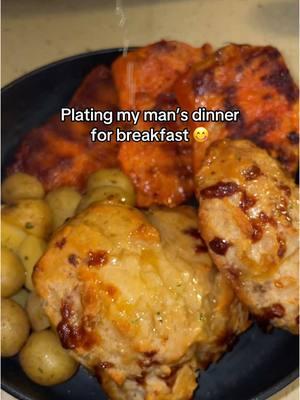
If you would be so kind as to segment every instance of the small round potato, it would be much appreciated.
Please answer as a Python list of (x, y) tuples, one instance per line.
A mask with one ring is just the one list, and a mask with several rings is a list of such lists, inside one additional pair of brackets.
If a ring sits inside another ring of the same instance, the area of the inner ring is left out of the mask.
[(80, 202), (76, 211), (78, 213), (85, 209), (93, 203), (98, 202), (119, 203), (123, 204), (134, 205), (134, 199), (131, 194), (125, 191), (121, 188), (112, 186), (103, 186), (94, 189), (83, 196), (81, 202)]
[(98, 187), (107, 186), (113, 186), (121, 188), (132, 196), (134, 196), (135, 191), (133, 185), (131, 181), (120, 169), (113, 168), (111, 169), (103, 169), (93, 173), (89, 176), (87, 184), (87, 191), (91, 191)]
[(28, 199), (24, 200), (20, 200), (14, 205), (9, 206), (4, 208), (2, 212), (2, 218), (4, 221), (19, 227), (23, 229), (27, 233), (43, 238), (47, 238), (51, 232), (52, 228), (52, 214), (50, 209), (48, 205), (44, 200), (34, 199)]
[(61, 383), (72, 377), (77, 370), (78, 364), (61, 345), (57, 336), (50, 330), (40, 331), (32, 334), (23, 348), (19, 356), (21, 367), (29, 378), (40, 385), (49, 386)]
[(42, 302), (39, 296), (34, 292), (33, 292), (29, 294), (26, 305), (26, 310), (32, 327), (34, 331), (41, 331), (49, 327), (50, 325), (49, 321), (42, 307)]
[(21, 262), (17, 255), (7, 248), (2, 246), (1, 251), (1, 297), (9, 297), (13, 295), (19, 291), (23, 285), (25, 281), (25, 272), (24, 267)]
[(22, 229), (12, 224), (7, 222), (2, 218), (1, 219), (1, 245), (2, 245), (16, 252), (26, 237), (26, 232)]
[(47, 246), (44, 240), (34, 236), (28, 235), (22, 243), (19, 248), (17, 252), (25, 268), (25, 286), (29, 291), (33, 290), (32, 275), (33, 269), (38, 260), (42, 256), (45, 251)]
[(29, 294), (29, 292), (25, 289), (23, 288), (13, 296), (10, 298), (13, 300), (17, 303), (23, 308), (25, 308)]
[(71, 187), (62, 187), (52, 191), (47, 194), (45, 199), (49, 206), (52, 211), (53, 219), (53, 229), (57, 229), (60, 226), (69, 218), (73, 216), (78, 205), (81, 199), (81, 196), (77, 190)]
[(42, 185), (36, 177), (23, 173), (15, 173), (15, 174), (8, 176), (3, 182), (1, 186), (2, 199), (5, 203), (12, 204), (22, 199), (40, 199), (44, 197), (44, 190)]
[(8, 357), (13, 356), (18, 353), (26, 341), (28, 337), (30, 329), (29, 321), (25, 311), (23, 310), (21, 306), (14, 301), (10, 299), (2, 299), (1, 306), (1, 357)]

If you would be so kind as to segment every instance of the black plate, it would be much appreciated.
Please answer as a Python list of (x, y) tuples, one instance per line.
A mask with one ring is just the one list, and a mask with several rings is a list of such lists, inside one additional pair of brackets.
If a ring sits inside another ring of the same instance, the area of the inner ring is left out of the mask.
[[(264, 400), (281, 389), (298, 377), (299, 353), (299, 346), (298, 337), (283, 331), (275, 330), (270, 334), (263, 333), (255, 324), (251, 329), (241, 336), (233, 351), (226, 354), (219, 363), (210, 366), (208, 370), (201, 375), (199, 388), (194, 399), (209, 400)], [(2, 162), (4, 166), (9, 161), (22, 135), (32, 128), (40, 124), (66, 104), (84, 77), (92, 68), (100, 63), (109, 65), (120, 53), (121, 49), (113, 49), (85, 54), (69, 58), (49, 65), (33, 72), (19, 79), (5, 87), (2, 91)], [(48, 388), (37, 385), (27, 379), (19, 366), (16, 358), (2, 359), (2, 388), (21, 400), (102, 400), (106, 399), (96, 380), (81, 368), (75, 377), (66, 383)]]

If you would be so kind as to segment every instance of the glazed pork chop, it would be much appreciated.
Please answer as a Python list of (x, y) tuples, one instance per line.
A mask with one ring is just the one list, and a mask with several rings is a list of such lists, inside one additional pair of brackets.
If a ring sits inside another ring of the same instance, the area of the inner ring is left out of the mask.
[(137, 49), (124, 56), (118, 57), (112, 66), (112, 71), (119, 98), (119, 104), (121, 109), (149, 110), (154, 108), (160, 95), (167, 93), (174, 84), (180, 75), (185, 73), (193, 64), (199, 62), (212, 52), (212, 48), (209, 44), (205, 44), (200, 48), (196, 48), (182, 42), (161, 40), (161, 41)]
[(272, 159), (265, 150), (260, 149), (250, 142), (225, 140), (217, 142), (211, 146), (201, 168), (196, 177), (196, 181), (200, 204), (199, 219), (201, 233), (217, 266), (232, 285), (241, 301), (261, 320), (271, 322), (274, 326), (286, 329), (295, 334), (299, 332), (299, 272), (298, 191), (294, 181), (285, 174), (276, 160)]
[(283, 58), (278, 50), (270, 46), (258, 46), (230, 44), (218, 50), (202, 61), (193, 65), (186, 74), (178, 79), (175, 92), (179, 103), (182, 108), (191, 112), (203, 106), (208, 110), (240, 110), (240, 116), (237, 122), (189, 122), (191, 132), (200, 125), (206, 127), (209, 133), (208, 141), (202, 143), (194, 142), (194, 160), (195, 170), (198, 170), (205, 155), (206, 150), (212, 142), (226, 138), (239, 139), (249, 139), (259, 146), (268, 150), (269, 154), (278, 159), (284, 168), (292, 174), (297, 172), (299, 152), (299, 93), (298, 88), (291, 76)]
[[(118, 58), (112, 65), (112, 71), (119, 97), (120, 107), (124, 109), (147, 110), (176, 110), (179, 106), (174, 91), (174, 82), (194, 64), (204, 60), (212, 51), (211, 45), (206, 44), (199, 48), (195, 48), (183, 43), (175, 41), (161, 41), (133, 51), (126, 55)], [(162, 143), (141, 143), (130, 142), (121, 144), (118, 158), (122, 169), (131, 179), (135, 186), (137, 195), (137, 206), (142, 207), (147, 207), (155, 205), (164, 205), (172, 207), (182, 204), (192, 196), (194, 187), (193, 181), (192, 156), (192, 142), (172, 143), (168, 142)], [(173, 131), (183, 130), (186, 126), (179, 119), (175, 122), (144, 122), (141, 117), (136, 129), (140, 131), (148, 130), (152, 127), (159, 130), (163, 127)]]
[(226, 280), (214, 266), (198, 233), (196, 211), (189, 206), (176, 209), (154, 209), (144, 214), (139, 210), (125, 206), (96, 203), (68, 223), (55, 233), (45, 254), (36, 266), (33, 277), (37, 292), (43, 299), (46, 313), (55, 327), (63, 345), (84, 365), (96, 374), (110, 398), (116, 400), (189, 400), (196, 387), (197, 370), (206, 368), (209, 363), (218, 359), (231, 343), (234, 336), (244, 331), (249, 326), (248, 313), (236, 297)]
[[(45, 123), (26, 134), (15, 154), (13, 163), (8, 167), (8, 173), (23, 172), (36, 176), (42, 183), (46, 192), (62, 186), (73, 186), (84, 191), (88, 176), (93, 172), (103, 168), (112, 168), (118, 166), (118, 157), (119, 145), (116, 141), (108, 142), (92, 142), (89, 133), (92, 128), (107, 129), (103, 123), (61, 121), (58, 113)], [(69, 106), (79, 110), (91, 107), (98, 110), (117, 110), (117, 94), (112, 79), (110, 70), (105, 65), (99, 65), (88, 74), (71, 99)], [(114, 125), (110, 128), (114, 130)]]
[[(192, 142), (183, 142), (129, 142), (121, 144), (118, 157), (120, 165), (124, 173), (130, 177), (136, 189), (136, 198), (137, 206), (142, 208), (158, 205), (162, 205), (170, 207), (174, 207), (183, 203), (189, 199), (193, 194), (194, 190), (194, 179), (192, 161), (192, 155), (193, 147)], [(147, 130), (153, 126), (155, 129), (159, 130), (164, 127), (175, 132), (184, 129), (183, 123), (178, 120), (174, 122), (159, 123), (139, 121), (137, 127), (140, 131)], [(175, 110), (178, 105), (177, 101), (171, 91), (170, 93), (159, 96), (155, 109), (168, 111), (169, 110)]]

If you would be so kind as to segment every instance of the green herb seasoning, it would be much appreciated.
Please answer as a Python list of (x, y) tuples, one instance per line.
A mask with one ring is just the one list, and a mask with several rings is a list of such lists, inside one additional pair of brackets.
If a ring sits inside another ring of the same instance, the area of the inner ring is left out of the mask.
[(163, 321), (163, 319), (160, 312), (155, 313), (157, 314), (157, 318), (160, 323), (164, 322)]
[(199, 318), (200, 321), (205, 321), (206, 319), (205, 315), (202, 313), (200, 313)]
[(136, 318), (136, 319), (131, 321), (132, 324), (136, 324), (140, 319), (140, 317)]

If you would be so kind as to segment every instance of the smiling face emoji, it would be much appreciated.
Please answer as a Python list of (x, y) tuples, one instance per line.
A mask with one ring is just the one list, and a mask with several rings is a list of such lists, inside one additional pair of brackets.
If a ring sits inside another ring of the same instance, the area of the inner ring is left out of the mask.
[(199, 127), (194, 130), (193, 135), (194, 139), (198, 142), (203, 142), (207, 140), (208, 136), (208, 131), (203, 127)]

